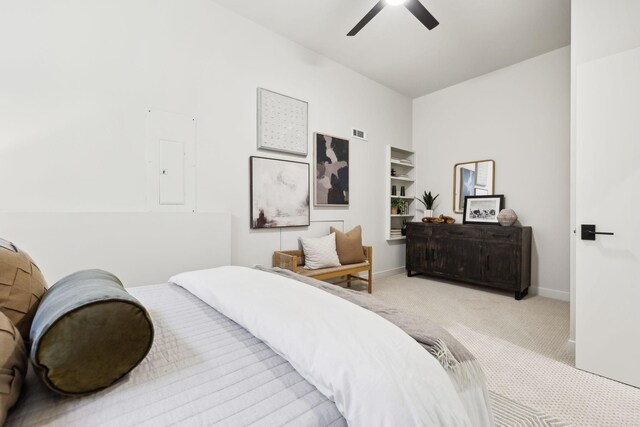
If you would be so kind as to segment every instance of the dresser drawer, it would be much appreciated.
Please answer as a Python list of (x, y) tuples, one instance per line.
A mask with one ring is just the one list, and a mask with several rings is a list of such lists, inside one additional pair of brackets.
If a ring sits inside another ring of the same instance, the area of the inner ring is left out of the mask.
[(502, 227), (490, 226), (483, 230), (483, 240), (495, 242), (517, 244), (522, 231), (518, 228), (512, 227)]
[(483, 239), (483, 233), (482, 229), (476, 227), (472, 228), (463, 226), (447, 225), (437, 225), (432, 227), (433, 238), (442, 238), (453, 239), (457, 238), (472, 239)]

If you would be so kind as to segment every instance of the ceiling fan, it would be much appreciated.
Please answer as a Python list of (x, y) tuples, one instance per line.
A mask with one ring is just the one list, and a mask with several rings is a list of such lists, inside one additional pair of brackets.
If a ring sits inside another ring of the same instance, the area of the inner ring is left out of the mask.
[(422, 24), (430, 30), (436, 27), (439, 23), (427, 9), (421, 4), (419, 0), (379, 0), (377, 4), (369, 11), (347, 35), (348, 36), (354, 36), (368, 23), (387, 5), (393, 6), (404, 5)]

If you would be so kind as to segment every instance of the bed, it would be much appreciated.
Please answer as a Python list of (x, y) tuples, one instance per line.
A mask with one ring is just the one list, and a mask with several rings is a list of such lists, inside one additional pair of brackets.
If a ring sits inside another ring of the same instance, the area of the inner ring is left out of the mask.
[[(72, 426), (76, 425), (107, 426), (209, 425), (304, 426), (389, 425), (392, 419), (406, 425), (493, 425), (484, 384), (475, 384), (469, 377), (454, 386), (449, 378), (453, 371), (447, 372), (423, 347), (412, 356), (414, 340), (385, 319), (345, 299), (354, 293), (337, 296), (323, 289), (324, 284), (298, 280), (295, 276), (238, 267), (225, 267), (172, 278), (173, 283), (130, 288), (130, 292), (146, 306), (154, 322), (156, 333), (154, 345), (146, 359), (126, 378), (107, 390), (82, 398), (65, 398), (52, 393), (30, 372), (20, 401), (8, 418), (7, 426)], [(331, 329), (332, 325), (343, 325), (344, 318), (356, 326), (363, 319), (377, 331), (357, 339), (358, 343), (348, 342), (347, 337), (353, 337), (357, 327)], [(286, 316), (316, 316), (321, 309), (326, 315), (328, 331), (319, 330), (319, 322), (294, 322)], [(413, 379), (416, 370), (424, 366), (426, 386)], [(386, 368), (369, 375), (379, 362)], [(357, 356), (356, 360), (346, 360), (345, 354)], [(394, 351), (400, 353), (399, 360), (392, 360)], [(386, 377), (386, 371), (393, 371), (395, 376)]]

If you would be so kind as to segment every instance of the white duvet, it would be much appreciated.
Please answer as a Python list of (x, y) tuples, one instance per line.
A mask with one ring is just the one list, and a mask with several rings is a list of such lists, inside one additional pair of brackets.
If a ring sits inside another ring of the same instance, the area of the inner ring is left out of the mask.
[(231, 266), (179, 274), (169, 280), (184, 288), (215, 309), (244, 327), (289, 361), (296, 370), (322, 393), (335, 402), (336, 406), (351, 426), (471, 426), (470, 421), (455, 390), (442, 366), (423, 348), (405, 332), (376, 314), (331, 294), (287, 278), (248, 268)]

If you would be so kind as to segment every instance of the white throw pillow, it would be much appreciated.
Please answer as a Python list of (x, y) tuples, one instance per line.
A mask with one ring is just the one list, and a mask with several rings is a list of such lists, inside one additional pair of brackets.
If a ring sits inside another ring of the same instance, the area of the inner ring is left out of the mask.
[(332, 267), (337, 267), (341, 265), (339, 259), (336, 249), (336, 238), (335, 233), (331, 233), (330, 235), (318, 238), (300, 238), (300, 239), (305, 257), (305, 269), (316, 269)]

